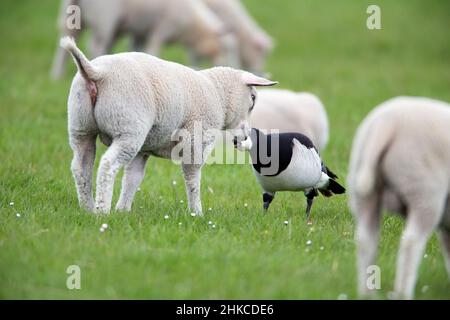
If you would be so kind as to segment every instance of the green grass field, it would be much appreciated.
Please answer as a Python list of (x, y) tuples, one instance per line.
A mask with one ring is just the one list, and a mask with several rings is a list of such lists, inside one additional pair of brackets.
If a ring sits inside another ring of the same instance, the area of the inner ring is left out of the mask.
[[(66, 98), (75, 69), (72, 63), (64, 80), (56, 82), (49, 80), (49, 71), (57, 41), (56, 18), (60, 1), (1, 0), (0, 8), (0, 298), (63, 299), (102, 298), (175, 299), (336, 299), (340, 294), (356, 299), (354, 224), (345, 196), (317, 200), (313, 208), (314, 227), (306, 225), (304, 216), (305, 200), (301, 193), (286, 193), (278, 195), (267, 214), (262, 212), (259, 188), (248, 165), (207, 165), (203, 171), (202, 198), (206, 217), (193, 219), (186, 210), (186, 200), (181, 169), (169, 161), (154, 158), (149, 161), (146, 178), (135, 200), (132, 214), (113, 214), (98, 218), (79, 209), (70, 169), (71, 153), (67, 139)], [(450, 1), (376, 0), (382, 11), (382, 30), (371, 31), (366, 28), (366, 7), (374, 1), (335, 0), (317, 1), (286, 0), (272, 1), (244, 0), (250, 11), (276, 41), (276, 48), (268, 63), (268, 69), (283, 88), (313, 92), (323, 100), (328, 111), (331, 128), (331, 142), (322, 156), (334, 171), (345, 179), (352, 138), (358, 124), (372, 107), (389, 98), (398, 95), (419, 95), (450, 101)], [(426, 257), (422, 261), (416, 292), (417, 299), (450, 299), (450, 287), (438, 241), (434, 235), (426, 248)], [(382, 289), (379, 296), (384, 299), (393, 286), (396, 254), (403, 224), (397, 216), (385, 216), (383, 226), (379, 262), (382, 272)], [(79, 265), (81, 269), (81, 290), (68, 290), (66, 268), (70, 265)], [(183, 52), (177, 48), (164, 51), (165, 58), (184, 62)], [(102, 222), (110, 226), (105, 233), (98, 232)], [(106, 149), (101, 145), (97, 158)], [(122, 41), (116, 51), (125, 49)], [(215, 230), (208, 224), (208, 220), (216, 225)], [(116, 183), (116, 199), (120, 183)]]

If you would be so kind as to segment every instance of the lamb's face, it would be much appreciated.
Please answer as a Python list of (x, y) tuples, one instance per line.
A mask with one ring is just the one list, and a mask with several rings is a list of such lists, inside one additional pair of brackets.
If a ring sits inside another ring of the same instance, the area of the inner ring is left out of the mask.
[(251, 147), (251, 142), (250, 137), (251, 129), (247, 121), (242, 121), (239, 126), (235, 129), (231, 131), (232, 137), (233, 135), (233, 140), (232, 140), (235, 148), (242, 151), (249, 150)]
[(241, 71), (237, 80), (232, 85), (230, 89), (230, 98), (228, 102), (228, 110), (229, 116), (227, 125), (230, 130), (239, 127), (244, 121), (248, 128), (248, 121), (250, 114), (255, 106), (257, 97), (256, 86), (271, 86), (278, 83), (254, 75), (250, 73)]
[(235, 112), (234, 120), (229, 125), (230, 128), (236, 128), (238, 129), (233, 131), (233, 140), (235, 147), (241, 150), (249, 150), (252, 146), (252, 142), (249, 137), (250, 133), (250, 128), (248, 120), (251, 113), (256, 104), (257, 96), (257, 92), (254, 86), (271, 86), (278, 83), (254, 75), (250, 73), (244, 72), (241, 76), (241, 83), (235, 90), (235, 94), (233, 96), (236, 100), (232, 102), (234, 112)]
[(235, 89), (234, 93), (232, 96), (232, 101), (230, 101), (231, 109), (234, 114), (231, 120), (228, 124), (228, 128), (232, 129), (248, 127), (248, 122), (249, 116), (254, 107), (256, 100), (257, 94), (255, 88), (252, 86), (242, 85)]
[(255, 105), (257, 93), (253, 86), (241, 85), (237, 86), (233, 89), (229, 91), (234, 93), (230, 96), (229, 105), (227, 108), (227, 117), (229, 121), (227, 124), (228, 131), (233, 138), (234, 147), (240, 147), (242, 141), (246, 140), (250, 133), (249, 117)]
[(227, 67), (216, 67), (200, 71), (212, 80), (217, 89), (220, 94), (220, 100), (225, 116), (222, 129), (230, 130), (233, 136), (237, 136), (236, 131), (241, 131), (240, 135), (246, 137), (249, 133), (245, 132), (245, 128), (249, 128), (248, 119), (255, 105), (257, 94), (254, 87), (259, 86), (271, 86), (278, 83), (254, 75), (247, 72)]

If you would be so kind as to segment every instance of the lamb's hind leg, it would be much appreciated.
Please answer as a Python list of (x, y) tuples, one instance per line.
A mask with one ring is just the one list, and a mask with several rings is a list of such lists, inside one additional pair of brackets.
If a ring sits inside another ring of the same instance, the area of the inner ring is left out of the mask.
[(440, 221), (444, 208), (444, 200), (438, 189), (436, 192), (424, 194), (414, 198), (415, 202), (411, 203), (407, 215), (407, 221), (405, 229), (402, 235), (397, 263), (397, 267), (395, 283), (395, 291), (401, 298), (412, 299), (414, 295), (414, 290), (421, 258), (426, 244), (429, 237)]
[(138, 154), (129, 164), (125, 166), (125, 170), (124, 175), (122, 181), (122, 187), (120, 197), (116, 207), (116, 211), (130, 211), (135, 194), (144, 177), (146, 163), (148, 159), (148, 155)]
[(353, 210), (357, 218), (357, 227), (356, 234), (358, 258), (357, 264), (358, 268), (358, 292), (360, 296), (366, 296), (372, 293), (367, 286), (368, 267), (374, 264), (376, 259), (379, 238), (380, 220), (381, 215), (380, 208), (380, 197), (378, 191), (374, 191), (372, 194), (365, 197), (361, 197), (355, 194)]
[(97, 213), (109, 213), (111, 206), (113, 191), (114, 181), (118, 171), (131, 160), (136, 157), (144, 142), (146, 134), (132, 135), (124, 135), (118, 138), (114, 139), (111, 145), (102, 157), (97, 175), (97, 185), (95, 205), (94, 211)]
[(71, 165), (71, 169), (76, 185), (80, 207), (91, 212), (94, 207), (94, 202), (92, 192), (92, 178), (96, 149), (96, 135), (84, 135), (86, 136), (70, 135), (70, 144), (73, 151), (73, 159)]
[(439, 236), (445, 263), (448, 275), (450, 281), (450, 197), (447, 197), (447, 201), (445, 215), (442, 220), (439, 232)]

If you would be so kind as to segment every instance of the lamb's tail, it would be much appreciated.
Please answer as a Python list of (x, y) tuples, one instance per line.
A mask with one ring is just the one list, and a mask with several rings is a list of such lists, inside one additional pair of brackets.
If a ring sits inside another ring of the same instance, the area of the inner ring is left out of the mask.
[(98, 69), (96, 69), (83, 53), (76, 45), (75, 41), (69, 37), (63, 37), (60, 41), (60, 46), (69, 52), (72, 56), (82, 77), (88, 81), (97, 81), (101, 79), (101, 74)]
[(371, 121), (364, 123), (358, 131), (353, 145), (350, 166), (350, 181), (353, 191), (362, 196), (365, 196), (371, 193), (374, 189), (376, 185), (376, 179), (379, 164), (383, 155), (386, 151), (392, 138), (393, 133), (392, 126), (389, 119), (383, 119), (383, 121), (375, 123)]

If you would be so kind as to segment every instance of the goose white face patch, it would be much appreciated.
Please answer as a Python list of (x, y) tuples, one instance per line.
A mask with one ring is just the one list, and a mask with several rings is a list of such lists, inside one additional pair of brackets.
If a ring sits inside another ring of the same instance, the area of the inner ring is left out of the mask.
[(251, 149), (253, 145), (252, 141), (250, 136), (248, 136), (246, 140), (241, 142), (240, 145), (241, 149), (244, 150), (251, 150)]

